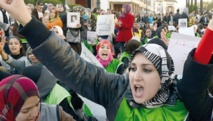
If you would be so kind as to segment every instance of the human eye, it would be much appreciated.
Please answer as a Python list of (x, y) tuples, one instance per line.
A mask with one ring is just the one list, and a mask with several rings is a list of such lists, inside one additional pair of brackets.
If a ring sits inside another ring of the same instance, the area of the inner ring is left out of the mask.
[(129, 71), (135, 72), (137, 69), (136, 67), (131, 67), (130, 66)]
[(149, 73), (153, 71), (152, 70), (148, 68), (144, 68), (143, 70), (145, 73)]
[(29, 110), (27, 109), (23, 110), (20, 111), (24, 114), (28, 113)]

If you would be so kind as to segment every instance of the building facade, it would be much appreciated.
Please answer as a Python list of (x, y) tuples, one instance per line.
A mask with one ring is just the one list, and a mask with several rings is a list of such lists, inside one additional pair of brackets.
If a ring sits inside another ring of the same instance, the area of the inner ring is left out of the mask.
[(149, 11), (154, 12), (155, 0), (67, 0), (67, 3), (70, 4), (80, 4), (84, 6), (85, 7), (93, 8), (97, 7), (97, 4), (100, 4), (100, 8), (105, 10), (110, 9), (115, 11), (116, 12), (120, 12), (123, 4), (126, 3), (130, 4), (130, 5), (132, 8), (132, 12), (136, 13), (143, 12), (141, 13), (151, 12)]
[(176, 13), (176, 11), (178, 8), (177, 4), (177, 0), (155, 0), (157, 1), (153, 4), (155, 4), (154, 7), (155, 5), (154, 9), (155, 13), (160, 13), (164, 14), (169, 13), (171, 12)]

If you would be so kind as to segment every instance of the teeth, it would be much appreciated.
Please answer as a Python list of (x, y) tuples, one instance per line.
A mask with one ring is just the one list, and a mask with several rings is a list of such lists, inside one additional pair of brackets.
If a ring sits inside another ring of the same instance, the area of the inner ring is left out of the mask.
[(134, 86), (137, 87), (141, 87), (143, 86), (137, 85)]

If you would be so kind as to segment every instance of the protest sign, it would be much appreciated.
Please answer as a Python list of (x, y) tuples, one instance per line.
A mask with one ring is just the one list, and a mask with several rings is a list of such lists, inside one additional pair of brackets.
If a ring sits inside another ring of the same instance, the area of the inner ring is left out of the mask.
[(99, 15), (97, 21), (97, 25), (96, 23), (97, 28), (96, 29), (97, 35), (112, 35), (110, 34), (114, 33), (114, 15)]
[(176, 28), (173, 26), (168, 26), (168, 30), (171, 31), (176, 31)]
[(96, 44), (97, 39), (97, 35), (96, 32), (92, 31), (87, 31), (87, 43), (90, 44)]
[(173, 33), (171, 37), (170, 42), (168, 47), (168, 51), (172, 58), (174, 62), (175, 70), (174, 74), (182, 75), (183, 69), (184, 64), (186, 59), (187, 59), (188, 53), (194, 48), (196, 48), (201, 38), (194, 37), (181, 34), (177, 33)]
[(187, 26), (187, 22), (188, 24), (187, 19), (178, 19), (178, 24), (179, 28), (186, 28)]
[(68, 12), (67, 15), (67, 28), (77, 28), (77, 24), (80, 24), (80, 13), (76, 12)]
[(82, 45), (82, 49), (80, 57), (84, 59), (86, 61), (91, 63), (95, 65), (103, 68), (103, 67), (93, 54), (89, 51), (83, 43), (81, 43)]
[(192, 36), (195, 36), (195, 32), (194, 27), (187, 27), (189, 28), (185, 27), (187, 28), (179, 28), (178, 32), (181, 34)]

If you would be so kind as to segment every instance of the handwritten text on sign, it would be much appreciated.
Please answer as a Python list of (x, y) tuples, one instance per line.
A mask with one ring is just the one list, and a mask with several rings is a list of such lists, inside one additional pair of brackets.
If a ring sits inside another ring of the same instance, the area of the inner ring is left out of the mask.
[(174, 62), (175, 70), (175, 74), (182, 75), (183, 69), (183, 68), (185, 61), (186, 60), (189, 53), (193, 48), (196, 48), (200, 40), (200, 38), (194, 37), (187, 35), (180, 34), (176, 33), (172, 33), (172, 34), (168, 48), (168, 51), (172, 58)]
[(99, 15), (97, 21), (97, 27), (96, 29), (97, 35), (112, 35), (110, 34), (114, 33), (114, 15)]

